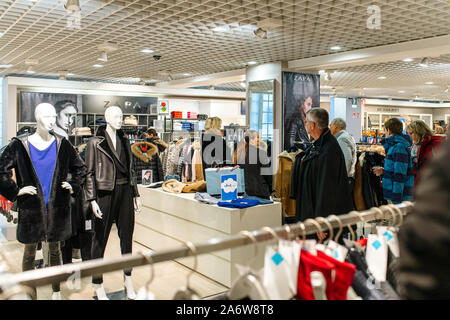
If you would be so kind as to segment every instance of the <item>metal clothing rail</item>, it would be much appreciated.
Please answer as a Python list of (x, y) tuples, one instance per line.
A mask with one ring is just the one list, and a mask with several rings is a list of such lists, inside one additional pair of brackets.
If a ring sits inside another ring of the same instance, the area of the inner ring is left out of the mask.
[[(145, 252), (125, 255), (116, 258), (98, 259), (84, 262), (51, 267), (14, 274), (0, 275), (0, 288), (15, 286), (37, 287), (65, 281), (76, 273), (80, 278), (102, 274), (119, 270), (162, 262), (190, 256), (203, 254), (253, 244), (252, 240), (248, 236), (241, 234), (220, 238), (214, 238), (202, 243), (194, 244), (196, 254), (186, 245), (155, 252)], [(324, 232), (332, 228), (338, 228), (356, 224), (360, 222), (367, 222), (377, 220), (386, 220), (392, 217), (396, 220), (401, 222), (403, 218), (414, 205), (410, 202), (405, 202), (400, 204), (380, 207), (360, 212), (354, 211), (347, 214), (325, 218), (309, 219), (302, 223), (291, 224), (272, 229), (279, 237), (284, 238), (314, 234), (318, 232), (320, 228)], [(251, 232), (258, 242), (263, 242), (275, 238), (271, 231), (259, 230)]]

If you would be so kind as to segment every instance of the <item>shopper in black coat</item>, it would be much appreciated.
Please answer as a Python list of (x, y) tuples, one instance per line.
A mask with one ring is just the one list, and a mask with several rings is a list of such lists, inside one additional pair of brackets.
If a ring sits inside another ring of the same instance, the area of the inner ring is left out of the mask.
[(205, 125), (205, 132), (202, 136), (201, 140), (202, 148), (202, 162), (204, 177), (205, 175), (205, 169), (215, 167), (223, 167), (227, 165), (231, 165), (233, 161), (231, 151), (228, 147), (224, 138), (221, 134), (220, 129), (222, 125), (222, 120), (217, 117), (211, 117), (206, 120)]
[(267, 155), (267, 144), (259, 139), (259, 135), (257, 131), (249, 130), (245, 134), (243, 139), (239, 142), (234, 157), (234, 163), (240, 166), (244, 170), (245, 188), (246, 195), (254, 196), (266, 199), (269, 199), (272, 191), (272, 180), (273, 176), (268, 172), (264, 172), (270, 168), (270, 159)]
[[(68, 140), (54, 133), (57, 144), (57, 156), (48, 205), (46, 210), (44, 195), (30, 157), (28, 146), (28, 135), (13, 139), (0, 156), (0, 194), (11, 201), (17, 200), (18, 214), (17, 240), (22, 243), (29, 244), (42, 241), (55, 242), (67, 240), (72, 236), (72, 226), (70, 204), (70, 191), (61, 187), (64, 181), (69, 182), (76, 195), (79, 191), (86, 174), (86, 167), (78, 154)], [(26, 186), (34, 186), (37, 190), (37, 195), (29, 195), (17, 196), (20, 189)], [(12, 178), (11, 169), (15, 170), (17, 183)], [(68, 179), (70, 173), (72, 178)]]
[(297, 155), (294, 165), (292, 177), (292, 188), (291, 197), (296, 199), (296, 217), (297, 221), (303, 221), (308, 218), (325, 217), (332, 214), (343, 214), (353, 210), (352, 200), (349, 189), (347, 174), (344, 157), (341, 149), (336, 139), (331, 133), (328, 127), (329, 116), (327, 110), (320, 108), (313, 108), (307, 113), (306, 126), (307, 131), (315, 140), (311, 147), (304, 152)]
[(412, 210), (406, 217), (405, 221), (400, 228), (399, 237), (400, 254), (398, 275), (399, 293), (403, 298), (420, 300), (429, 299), (450, 299), (450, 186), (450, 141), (446, 141), (422, 173), (420, 183), (417, 187), (414, 206)]

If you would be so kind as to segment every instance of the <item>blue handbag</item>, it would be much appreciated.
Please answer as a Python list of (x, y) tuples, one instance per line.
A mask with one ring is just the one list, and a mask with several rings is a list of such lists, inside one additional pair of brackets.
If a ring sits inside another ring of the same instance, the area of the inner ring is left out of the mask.
[(240, 168), (238, 166), (234, 167), (214, 168), (205, 169), (205, 177), (207, 189), (207, 193), (211, 195), (221, 195), (221, 175), (237, 174), (238, 190), (239, 194), (245, 193), (245, 186), (244, 169)]

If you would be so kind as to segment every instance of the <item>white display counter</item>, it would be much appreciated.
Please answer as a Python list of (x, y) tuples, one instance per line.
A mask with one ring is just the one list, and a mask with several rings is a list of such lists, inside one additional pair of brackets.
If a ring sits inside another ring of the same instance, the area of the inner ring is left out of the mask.
[[(136, 214), (136, 220), (134, 236), (135, 241), (155, 251), (166, 249), (181, 245), (186, 241), (190, 241), (194, 243), (205, 242), (213, 238), (221, 238), (239, 233), (242, 230), (257, 230), (265, 226), (276, 227), (281, 226), (282, 216), (281, 203), (275, 202), (274, 204), (264, 205), (243, 209), (233, 209), (200, 203), (194, 199), (194, 194), (176, 194), (164, 192), (161, 188), (157, 189), (151, 189), (139, 186), (142, 204), (142, 211)], [(231, 249), (224, 250), (198, 256), (198, 272), (230, 288), (232, 283), (239, 276), (234, 264), (246, 264), (253, 255), (254, 249), (252, 245)], [(252, 265), (256, 269), (263, 267), (263, 260), (265, 244), (259, 244), (258, 256)], [(195, 259), (191, 257), (175, 260), (191, 268)]]

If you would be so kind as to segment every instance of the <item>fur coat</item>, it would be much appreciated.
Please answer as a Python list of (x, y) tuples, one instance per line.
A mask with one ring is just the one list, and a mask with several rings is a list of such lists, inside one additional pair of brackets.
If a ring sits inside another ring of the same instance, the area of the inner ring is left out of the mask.
[(163, 171), (162, 167), (162, 163), (158, 154), (158, 148), (155, 144), (147, 142), (139, 142), (132, 145), (131, 149), (133, 156), (133, 161), (137, 184), (142, 184), (142, 171), (152, 170), (152, 178), (153, 182), (157, 182), (165, 180), (164, 179)]

